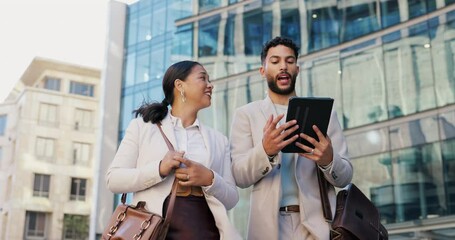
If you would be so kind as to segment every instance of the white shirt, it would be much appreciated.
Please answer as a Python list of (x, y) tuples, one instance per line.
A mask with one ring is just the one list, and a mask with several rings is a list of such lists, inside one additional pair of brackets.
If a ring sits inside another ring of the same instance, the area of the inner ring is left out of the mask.
[(181, 119), (175, 117), (170, 114), (171, 121), (174, 127), (175, 137), (177, 145), (175, 151), (185, 151), (184, 157), (190, 160), (200, 163), (208, 168), (209, 156), (208, 149), (204, 141), (203, 137), (199, 128), (199, 122), (197, 118), (192, 125), (185, 128), (183, 127)]

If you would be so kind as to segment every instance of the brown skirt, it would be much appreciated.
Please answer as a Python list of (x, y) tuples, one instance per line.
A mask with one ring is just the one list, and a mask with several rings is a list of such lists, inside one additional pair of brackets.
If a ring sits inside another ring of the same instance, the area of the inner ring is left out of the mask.
[[(215, 221), (204, 196), (201, 197), (189, 195), (191, 196), (183, 197), (177, 196), (175, 200), (174, 208), (168, 232), (166, 238), (168, 240), (193, 240), (197, 239), (216, 240), (220, 239), (219, 231), (216, 226)], [(163, 205), (163, 213), (166, 214), (166, 210), (169, 203), (169, 197), (167, 197)]]

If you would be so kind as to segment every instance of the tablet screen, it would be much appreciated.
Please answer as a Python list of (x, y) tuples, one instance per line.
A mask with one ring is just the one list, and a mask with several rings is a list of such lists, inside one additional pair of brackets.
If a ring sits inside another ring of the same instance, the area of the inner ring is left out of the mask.
[[(334, 100), (335, 99), (323, 97), (292, 97), (289, 101), (287, 114), (286, 117), (286, 122), (295, 119), (300, 127), (294, 133), (289, 135), (285, 140), (297, 134), (304, 133), (318, 140), (319, 140), (315, 132), (311, 126), (316, 125), (324, 135), (326, 135)], [(304, 152), (304, 150), (296, 146), (295, 142), (299, 142), (312, 148), (315, 148), (312, 144), (302, 138), (299, 137), (296, 141), (288, 145), (282, 149), (282, 152), (291, 153)]]

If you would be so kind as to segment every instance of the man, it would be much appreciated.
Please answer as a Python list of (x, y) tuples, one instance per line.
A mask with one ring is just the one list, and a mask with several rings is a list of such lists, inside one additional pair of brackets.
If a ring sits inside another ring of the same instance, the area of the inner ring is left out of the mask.
[[(298, 48), (291, 40), (280, 37), (276, 37), (265, 44), (261, 54), (261, 65), (259, 72), (267, 80), (268, 88), (268, 96), (264, 99), (250, 103), (237, 109), (233, 119), (231, 131), (231, 154), (233, 163), (232, 170), (237, 186), (244, 188), (252, 186), (248, 233), (248, 239), (329, 239), (329, 225), (324, 219), (321, 205), (316, 163), (322, 171), (325, 178), (333, 185), (337, 187), (345, 187), (352, 179), (353, 169), (348, 157), (347, 146), (336, 113), (332, 111), (326, 138), (315, 125), (313, 130), (318, 134), (319, 141), (304, 134), (292, 136), (287, 140), (283, 139), (298, 128), (295, 120), (285, 122), (288, 102), (290, 97), (296, 96), (295, 85), (299, 69), (297, 64)], [(296, 145), (307, 152), (298, 154), (280, 152), (282, 148), (299, 138), (304, 138), (315, 146), (314, 149), (299, 143)], [(334, 188), (330, 188), (329, 195), (333, 214), (334, 214), (336, 197)]]

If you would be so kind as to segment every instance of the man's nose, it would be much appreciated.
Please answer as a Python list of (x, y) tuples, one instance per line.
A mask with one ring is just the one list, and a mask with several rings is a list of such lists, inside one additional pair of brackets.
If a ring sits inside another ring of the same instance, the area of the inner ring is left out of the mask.
[(287, 65), (286, 61), (282, 61), (281, 63), (280, 61), (280, 70), (287, 70)]

